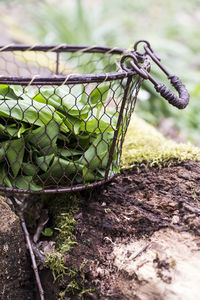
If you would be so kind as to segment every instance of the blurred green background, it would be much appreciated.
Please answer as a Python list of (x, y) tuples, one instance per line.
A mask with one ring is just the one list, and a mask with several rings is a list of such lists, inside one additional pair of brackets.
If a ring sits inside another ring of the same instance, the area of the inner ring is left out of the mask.
[[(153, 0), (64, 0), (42, 0), (38, 1), (24, 0), (8, 0), (6, 1), (0, 0), (1, 8), (5, 9), (5, 13), (9, 14), (17, 20), (22, 29), (41, 43), (50, 44), (59, 43), (93, 45), (105, 45), (123, 47), (130, 47), (139, 39), (145, 39), (149, 40), (153, 48), (162, 59), (162, 63), (174, 74), (179, 76), (187, 87), (191, 96), (191, 100), (190, 104), (186, 110), (180, 111), (171, 106), (157, 95), (151, 84), (147, 82), (143, 85), (143, 91), (140, 95), (136, 110), (139, 115), (162, 130), (166, 134), (178, 140), (189, 140), (200, 146), (200, 109), (199, 105), (200, 99), (200, 0)], [(153, 73), (160, 81), (164, 82), (164, 76), (158, 69), (153, 67)]]

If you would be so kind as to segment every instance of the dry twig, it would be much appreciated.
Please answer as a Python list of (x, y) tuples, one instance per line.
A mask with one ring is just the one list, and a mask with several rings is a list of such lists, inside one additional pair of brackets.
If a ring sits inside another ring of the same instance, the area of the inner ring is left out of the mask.
[(135, 259), (139, 256), (145, 251), (146, 251), (148, 247), (149, 247), (151, 243), (150, 243), (146, 245), (132, 258), (134, 260)]
[(25, 235), (26, 240), (30, 254), (33, 266), (33, 268), (35, 275), (36, 280), (40, 295), (40, 299), (43, 300), (45, 300), (44, 296), (44, 292), (40, 279), (36, 262), (32, 247), (30, 238), (29, 233), (27, 229), (25, 221), (23, 216), (22, 213), (18, 216), (20, 217), (21, 225)]

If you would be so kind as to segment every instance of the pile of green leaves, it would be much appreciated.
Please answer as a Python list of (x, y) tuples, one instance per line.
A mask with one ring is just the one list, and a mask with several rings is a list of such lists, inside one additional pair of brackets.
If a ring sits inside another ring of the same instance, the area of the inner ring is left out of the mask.
[[(14, 86), (0, 85), (0, 183), (9, 187), (15, 187), (27, 190), (40, 190), (48, 186), (64, 186), (79, 183), (87, 184), (93, 181), (104, 179), (105, 171), (108, 161), (110, 149), (113, 138), (117, 120), (117, 113), (107, 112), (105, 114), (103, 109), (109, 90), (109, 86), (105, 85), (93, 88), (87, 95), (82, 85), (73, 86), (73, 89), (66, 86), (54, 88), (53, 87), (36, 89), (18, 87)], [(116, 154), (115, 154), (110, 173), (115, 172), (119, 172)]]

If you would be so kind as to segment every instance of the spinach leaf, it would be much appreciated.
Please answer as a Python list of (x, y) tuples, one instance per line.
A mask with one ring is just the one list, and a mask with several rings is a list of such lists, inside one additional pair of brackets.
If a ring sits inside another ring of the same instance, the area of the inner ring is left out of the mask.
[(36, 157), (36, 159), (35, 159), (38, 166), (45, 172), (48, 170), (49, 166), (51, 163), (54, 157), (54, 154), (49, 154), (51, 155), (40, 156), (42, 157)]
[(60, 131), (59, 125), (53, 120), (52, 120), (46, 125), (44, 125), (40, 127), (29, 132), (26, 137), (26, 141), (33, 145), (44, 155), (53, 151), (55, 151), (57, 139)]
[(88, 167), (84, 166), (82, 170), (82, 174), (85, 182), (89, 182), (95, 180), (95, 176), (92, 171), (89, 170)]
[(14, 177), (16, 177), (22, 165), (24, 154), (24, 140), (22, 139), (18, 139), (14, 140), (11, 140), (9, 141), (6, 153), (6, 155), (10, 164)]
[[(11, 86), (0, 84), (0, 100), (7, 99), (13, 99), (17, 100), (18, 99), (20, 95), (18, 93), (18, 95), (16, 94), (14, 89)], [(23, 94), (23, 92), (19, 93), (22, 94)]]
[(109, 85), (105, 85), (103, 86), (95, 87), (92, 91), (89, 96), (89, 102), (91, 107), (96, 107), (98, 105), (102, 106), (105, 102), (106, 101), (109, 90)]
[(55, 89), (53, 88), (49, 88), (44, 90), (42, 89), (34, 95), (33, 99), (38, 102), (41, 103), (52, 106), (53, 107), (57, 110), (62, 113), (65, 113), (65, 110), (63, 106), (62, 105), (62, 101), (60, 97), (56, 94), (55, 93)]
[(64, 114), (70, 115), (72, 116), (86, 118), (89, 110), (89, 107), (83, 103), (83, 100), (81, 103), (82, 97), (80, 100), (81, 90), (77, 91), (77, 88), (75, 93), (79, 93), (73, 96), (70, 92), (70, 89), (66, 87), (60, 87), (56, 89), (52, 88), (44, 89), (46, 90), (40, 89), (40, 90), (39, 94), (37, 91), (33, 99), (39, 102), (40, 103), (44, 103), (44, 104), (53, 106), (56, 110)]
[(4, 164), (1, 164), (0, 167), (0, 175), (1, 173), (0, 180), (0, 185), (4, 185), (11, 188), (13, 187), (13, 185), (10, 180), (8, 176), (7, 175), (7, 170)]
[(98, 136), (91, 145), (88, 149), (82, 156), (79, 160), (81, 164), (88, 167), (90, 170), (94, 170), (100, 167), (106, 167), (107, 161), (108, 163), (109, 154), (110, 142), (111, 142), (109, 133), (107, 132), (102, 133), (104, 134), (99, 134)]
[(83, 151), (71, 149), (62, 148), (58, 148), (58, 153), (64, 158), (78, 156), (82, 155)]
[(68, 128), (64, 125), (62, 120), (56, 112), (54, 108), (52, 106), (48, 106), (35, 101), (31, 99), (27, 99), (25, 100), (8, 100), (0, 101), (0, 115), (2, 116), (19, 120), (32, 124), (36, 125), (41, 126), (48, 123), (53, 120), (59, 124), (63, 132), (69, 132)]
[(19, 176), (13, 181), (13, 185), (16, 185), (17, 188), (25, 190), (39, 191), (42, 190), (42, 187), (38, 186), (33, 180), (33, 177), (31, 176), (26, 176), (22, 175), (24, 176)]
[(34, 176), (36, 175), (38, 171), (38, 167), (32, 163), (28, 162), (27, 163), (23, 163), (22, 166), (22, 171), (25, 175), (30, 176)]
[(78, 135), (79, 134), (82, 122), (81, 120), (72, 116), (67, 115), (69, 116), (65, 117), (63, 121), (65, 125), (69, 128), (69, 130), (75, 134), (76, 135)]
[(5, 142), (0, 143), (0, 162), (5, 160), (6, 155), (9, 143), (9, 141), (5, 141)]
[(93, 132), (98, 133), (106, 131), (113, 132), (116, 128), (117, 120), (117, 116), (110, 114), (112, 113), (106, 112), (106, 114), (103, 112), (99, 112), (98, 109), (94, 108), (94, 110), (93, 108), (89, 117), (83, 122), (82, 123), (80, 129), (82, 131)]
[(69, 175), (78, 173), (78, 171), (81, 171), (83, 167), (83, 165), (81, 164), (57, 157), (55, 157), (51, 166), (49, 170), (48, 171), (48, 175), (49, 175), (56, 178), (60, 178), (65, 175), (69, 176)]

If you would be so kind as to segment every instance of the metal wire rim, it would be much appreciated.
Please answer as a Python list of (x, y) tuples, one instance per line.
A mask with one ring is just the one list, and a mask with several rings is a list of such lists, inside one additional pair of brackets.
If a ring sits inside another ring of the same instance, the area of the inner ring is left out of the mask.
[[(58, 85), (80, 83), (84, 83), (101, 82), (122, 79), (135, 74), (135, 71), (131, 70), (130, 71), (112, 72), (96, 74), (69, 74), (64, 76), (62, 75), (53, 75), (45, 77), (38, 75), (33, 77), (11, 76), (6, 76), (0, 75), (0, 84), (26, 85), (45, 85), (49, 84), (54, 85)], [(77, 53), (75, 52), (94, 53), (117, 54), (122, 55), (128, 50), (124, 49), (115, 47), (113, 48), (109, 47), (91, 46), (83, 46), (67, 45), (61, 44), (63, 45), (35, 45), (31, 46), (27, 45), (14, 45), (0, 46), (0, 52), (17, 51), (32, 51), (53, 52), (55, 53), (68, 52)]]
[(82, 184), (78, 184), (72, 187), (68, 187), (58, 188), (54, 187), (52, 188), (46, 189), (39, 191), (25, 190), (16, 188), (12, 188), (1, 186), (0, 187), (0, 191), (6, 193), (10, 193), (29, 194), (48, 194), (57, 193), (74, 192), (89, 189), (91, 189), (95, 187), (100, 186), (112, 180), (118, 176), (120, 175), (118, 174), (114, 174), (106, 179), (100, 180), (102, 181), (97, 181), (93, 183), (87, 185)]

